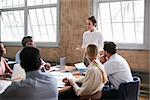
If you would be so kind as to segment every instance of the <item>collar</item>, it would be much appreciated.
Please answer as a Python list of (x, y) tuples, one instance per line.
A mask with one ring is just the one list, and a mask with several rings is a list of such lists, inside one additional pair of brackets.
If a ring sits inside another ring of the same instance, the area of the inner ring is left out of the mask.
[(35, 70), (33, 71), (27, 72), (27, 77), (39, 75), (41, 72), (42, 74), (41, 70)]

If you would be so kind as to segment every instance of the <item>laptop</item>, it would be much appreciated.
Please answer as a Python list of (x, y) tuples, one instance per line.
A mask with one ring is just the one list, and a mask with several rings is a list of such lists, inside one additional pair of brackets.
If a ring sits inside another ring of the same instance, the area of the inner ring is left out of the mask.
[(78, 63), (74, 64), (76, 68), (77, 68), (80, 73), (80, 74), (84, 74), (85, 73), (87, 68), (85, 64), (82, 62), (80, 63)]
[(58, 69), (60, 70), (63, 70), (64, 69), (66, 65), (66, 61), (67, 57), (61, 57), (60, 60), (60, 64), (55, 66), (52, 66), (53, 69), (53, 67)]
[(60, 70), (63, 70), (65, 68), (66, 64), (66, 57), (61, 57), (60, 60)]

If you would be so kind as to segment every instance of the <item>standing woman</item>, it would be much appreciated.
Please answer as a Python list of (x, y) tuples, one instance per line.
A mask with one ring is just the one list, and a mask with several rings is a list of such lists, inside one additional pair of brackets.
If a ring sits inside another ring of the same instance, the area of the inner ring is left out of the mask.
[[(103, 37), (101, 33), (97, 31), (96, 26), (97, 26), (97, 22), (94, 16), (90, 16), (87, 20), (87, 28), (88, 30), (83, 33), (83, 37), (81, 38), (83, 38), (82, 47), (84, 50), (84, 56), (86, 56), (85, 52), (88, 45), (90, 44), (94, 44), (98, 47), (99, 51), (101, 51), (103, 47), (103, 40), (104, 42)], [(84, 62), (87, 66), (88, 64), (88, 63), (87, 59), (84, 58)]]
[(4, 57), (3, 56), (5, 53), (6, 55), (6, 50), (5, 46), (1, 41), (0, 43), (0, 78), (4, 78), (11, 77), (12, 71), (11, 69), (8, 65)]
[[(84, 77), (80, 78), (76, 80), (73, 80), (66, 78), (63, 80), (65, 83), (70, 83), (70, 84), (73, 88), (77, 96), (80, 96), (80, 99), (87, 100), (91, 99), (92, 100), (100, 100), (101, 96), (101, 91), (104, 85), (107, 81), (108, 79), (102, 64), (101, 64), (97, 58), (98, 53), (98, 49), (96, 45), (92, 44), (88, 45), (86, 52), (87, 54), (87, 59), (91, 60), (90, 61), (90, 64), (88, 66)], [(80, 88), (76, 83), (81, 83), (82, 85)]]

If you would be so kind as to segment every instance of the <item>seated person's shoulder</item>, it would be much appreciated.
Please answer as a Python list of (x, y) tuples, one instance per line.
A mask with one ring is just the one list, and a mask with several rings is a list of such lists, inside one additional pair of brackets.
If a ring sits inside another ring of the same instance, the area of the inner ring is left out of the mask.
[(3, 57), (1, 57), (1, 61), (5, 62), (7, 60)]
[(49, 73), (51, 72), (41, 72), (40, 75), (41, 75), (43, 79), (50, 80), (55, 80), (55, 77), (54, 76)]
[(16, 55), (20, 54), (21, 52), (21, 50), (18, 50), (16, 53)]

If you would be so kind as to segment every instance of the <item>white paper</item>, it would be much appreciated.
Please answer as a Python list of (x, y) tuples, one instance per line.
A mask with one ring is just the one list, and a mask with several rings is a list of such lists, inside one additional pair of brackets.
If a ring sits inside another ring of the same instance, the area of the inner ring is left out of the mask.
[(10, 84), (11, 86), (12, 81), (4, 80), (0, 80), (0, 93), (1, 95)]
[(75, 78), (72, 74), (71, 72), (62, 72), (58, 71), (54, 71), (49, 73), (54, 76), (57, 80), (58, 87), (65, 87), (65, 83), (61, 81), (65, 78), (74, 79)]

